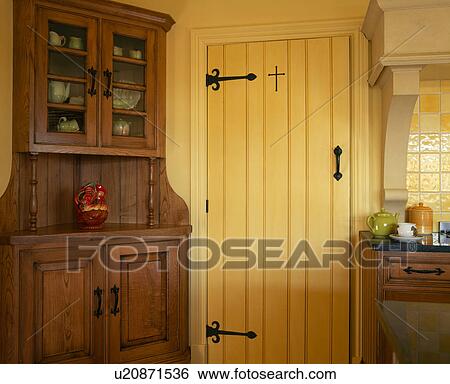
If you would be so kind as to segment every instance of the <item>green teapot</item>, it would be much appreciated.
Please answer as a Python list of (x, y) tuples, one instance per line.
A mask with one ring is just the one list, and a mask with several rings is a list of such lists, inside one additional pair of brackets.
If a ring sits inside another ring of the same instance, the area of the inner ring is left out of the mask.
[(398, 219), (399, 214), (397, 213), (393, 214), (389, 212), (382, 208), (380, 212), (375, 213), (367, 218), (367, 224), (370, 230), (375, 237), (386, 237), (391, 234), (396, 232)]

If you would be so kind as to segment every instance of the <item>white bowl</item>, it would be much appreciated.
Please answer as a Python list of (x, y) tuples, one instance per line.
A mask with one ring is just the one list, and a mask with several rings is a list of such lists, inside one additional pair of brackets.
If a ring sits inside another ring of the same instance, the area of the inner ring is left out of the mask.
[(135, 91), (122, 89), (113, 89), (113, 107), (117, 109), (128, 109), (126, 110), (134, 109), (139, 102), (141, 98), (141, 94), (139, 91)]

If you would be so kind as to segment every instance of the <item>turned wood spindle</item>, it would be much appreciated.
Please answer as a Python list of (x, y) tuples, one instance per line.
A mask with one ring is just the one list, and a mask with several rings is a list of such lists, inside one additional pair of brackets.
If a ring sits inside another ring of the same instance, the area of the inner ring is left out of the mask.
[(31, 189), (30, 193), (29, 214), (29, 227), (30, 231), (36, 231), (37, 229), (38, 200), (37, 195), (37, 186), (38, 182), (37, 177), (37, 167), (38, 153), (30, 153), (29, 157), (31, 165), (31, 176), (30, 183)]
[(155, 210), (155, 205), (156, 175), (157, 161), (155, 158), (151, 158), (150, 161), (150, 166), (149, 189), (149, 204), (148, 225), (152, 226), (158, 223), (156, 221)]

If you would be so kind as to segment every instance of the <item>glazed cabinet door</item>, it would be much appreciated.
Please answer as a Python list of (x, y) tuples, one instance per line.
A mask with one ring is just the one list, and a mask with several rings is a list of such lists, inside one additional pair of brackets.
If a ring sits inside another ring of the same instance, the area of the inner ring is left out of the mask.
[(158, 73), (157, 65), (158, 39), (159, 34), (157, 30), (136, 27), (118, 23), (104, 22), (102, 26), (102, 81), (103, 85), (102, 98), (102, 146), (145, 150), (152, 151), (156, 154), (158, 138), (158, 131), (164, 128), (159, 125), (157, 113), (156, 97)]
[(21, 363), (104, 363), (104, 294), (103, 290), (104, 272), (98, 256), (92, 257), (92, 251), (69, 250), (67, 257), (65, 248), (26, 250), (20, 252), (20, 293), (21, 297), (20, 318), (20, 337)]
[(88, 146), (95, 146), (97, 142), (97, 69), (97, 54), (98, 50), (97, 35), (97, 19), (39, 7), (37, 14), (37, 30), (35, 38), (36, 50), (35, 81), (35, 129), (33, 142), (37, 144), (50, 144)]
[(186, 332), (181, 331), (187, 322), (185, 311), (186, 300), (182, 293), (182, 282), (185, 274), (180, 270), (177, 260), (177, 242), (158, 243), (147, 250), (146, 247), (122, 246), (117, 247), (110, 252), (109, 269), (108, 305), (109, 327), (109, 363), (119, 363), (131, 361), (151, 362), (168, 361), (186, 348)]

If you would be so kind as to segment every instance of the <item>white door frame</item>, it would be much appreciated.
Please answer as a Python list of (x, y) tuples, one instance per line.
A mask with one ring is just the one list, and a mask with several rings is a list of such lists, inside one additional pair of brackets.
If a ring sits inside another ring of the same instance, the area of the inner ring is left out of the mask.
[[(191, 32), (191, 202), (190, 212), (193, 229), (192, 238), (207, 238), (207, 215), (205, 211), (205, 202), (207, 198), (207, 90), (205, 84), (205, 77), (207, 70), (207, 48), (211, 45), (247, 42), (299, 39), (350, 35), (352, 56), (351, 60), (353, 86), (351, 90), (352, 106), (351, 142), (352, 146), (351, 163), (351, 230), (353, 244), (357, 243), (359, 230), (363, 229), (366, 216), (369, 210), (367, 195), (369, 183), (369, 159), (368, 90), (368, 42), (360, 30), (363, 19), (347, 19), (345, 20), (306, 22), (291, 24), (280, 24), (234, 27), (195, 29)], [(206, 323), (207, 319), (207, 271), (190, 271), (190, 344), (193, 363), (207, 363)], [(359, 316), (359, 271), (352, 271), (351, 283), (352, 301), (352, 356), (356, 361), (360, 355)], [(195, 248), (190, 251), (190, 260), (207, 260), (206, 249)]]

